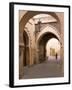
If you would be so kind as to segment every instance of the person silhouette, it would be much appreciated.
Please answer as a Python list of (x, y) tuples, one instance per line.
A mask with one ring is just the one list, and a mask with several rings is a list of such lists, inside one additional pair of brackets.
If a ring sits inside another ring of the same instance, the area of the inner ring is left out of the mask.
[(57, 65), (59, 63), (58, 60), (58, 55), (56, 52), (55, 58), (56, 56)]
[(56, 56), (55, 54), (56, 57), (56, 61), (57, 59), (58, 54), (56, 52)]

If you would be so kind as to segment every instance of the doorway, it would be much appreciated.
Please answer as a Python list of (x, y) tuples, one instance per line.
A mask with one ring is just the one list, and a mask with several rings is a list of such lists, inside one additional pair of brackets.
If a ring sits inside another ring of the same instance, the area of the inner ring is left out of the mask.
[(23, 34), (24, 45), (24, 49), (23, 60), (23, 65), (25, 66), (29, 65), (29, 39), (27, 34), (25, 30)]

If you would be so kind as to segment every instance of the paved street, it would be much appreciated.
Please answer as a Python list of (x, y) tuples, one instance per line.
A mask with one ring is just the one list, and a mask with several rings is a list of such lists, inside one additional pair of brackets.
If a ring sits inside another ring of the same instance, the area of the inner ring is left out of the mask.
[(24, 67), (24, 74), (23, 78), (25, 79), (38, 78), (46, 78), (50, 77), (48, 78), (53, 77), (63, 77), (63, 69), (60, 64), (57, 63), (57, 61), (47, 61), (49, 60), (46, 61), (42, 63), (38, 64), (28, 67)]

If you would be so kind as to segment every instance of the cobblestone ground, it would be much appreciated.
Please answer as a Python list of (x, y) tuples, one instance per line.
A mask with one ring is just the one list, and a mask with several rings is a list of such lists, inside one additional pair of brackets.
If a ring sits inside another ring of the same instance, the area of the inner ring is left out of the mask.
[(60, 65), (61, 64), (56, 61), (45, 61), (45, 62), (38, 64), (28, 67), (29, 66), (25, 67), (24, 68), (24, 74), (23, 79), (27, 79), (36, 78), (46, 78), (59, 77), (63, 77), (64, 75), (62, 66)]

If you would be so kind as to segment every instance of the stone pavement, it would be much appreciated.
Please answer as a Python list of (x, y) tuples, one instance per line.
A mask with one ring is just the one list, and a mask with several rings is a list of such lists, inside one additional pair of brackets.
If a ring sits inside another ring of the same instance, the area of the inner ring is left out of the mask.
[(45, 62), (38, 64), (28, 67), (29, 66), (25, 67), (24, 68), (24, 74), (23, 79), (27, 79), (38, 78), (46, 78), (59, 77), (63, 77), (64, 76), (63, 71), (63, 69), (59, 63), (56, 62), (58, 61), (45, 61)]

